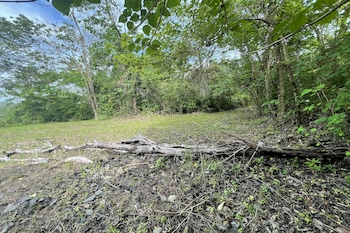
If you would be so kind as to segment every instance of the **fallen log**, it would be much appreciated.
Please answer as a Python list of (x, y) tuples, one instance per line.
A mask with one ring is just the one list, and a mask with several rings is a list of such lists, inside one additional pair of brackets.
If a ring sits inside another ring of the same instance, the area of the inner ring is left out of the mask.
[(9, 157), (15, 154), (32, 154), (45, 153), (49, 153), (57, 150), (61, 148), (60, 147), (59, 145), (57, 146), (53, 146), (49, 148), (44, 149), (40, 149), (26, 150), (17, 149), (13, 151), (3, 151), (3, 154), (8, 157)]
[(300, 158), (329, 158), (335, 160), (343, 159), (346, 157), (345, 152), (350, 150), (348, 147), (330, 148), (332, 149), (318, 147), (316, 148), (282, 148), (266, 147), (263, 143), (259, 142), (256, 144), (236, 137), (236, 140), (228, 144), (221, 146), (197, 145), (188, 145), (156, 144), (156, 143), (141, 135), (137, 135), (133, 139), (121, 141), (120, 143), (111, 143), (94, 140), (94, 143), (89, 143), (79, 146), (66, 146), (62, 148), (58, 146), (43, 150), (38, 149), (25, 151), (17, 150), (3, 153), (8, 157), (14, 154), (23, 154), (46, 153), (61, 149), (62, 151), (101, 149), (112, 150), (120, 154), (130, 154), (164, 156), (181, 156), (187, 153), (189, 153), (195, 156), (200, 155), (230, 156), (233, 154), (237, 155), (258, 156), (273, 156), (289, 158), (299, 157)]
[(282, 156), (283, 157), (289, 157), (310, 158), (324, 158), (339, 159), (343, 159), (347, 156), (345, 155), (346, 151), (350, 151), (350, 148), (343, 147), (326, 149), (327, 148), (296, 148), (298, 149), (290, 148), (280, 148), (282, 149), (272, 148), (267, 147), (265, 148), (260, 148), (260, 152), (264, 155), (273, 155), (273, 154)]
[[(95, 140), (94, 143), (94, 147), (100, 148), (111, 149), (125, 153), (142, 154), (165, 155), (169, 156), (178, 155), (182, 155), (189, 152), (195, 155), (201, 154), (214, 155), (229, 155), (233, 153), (240, 155), (244, 154), (249, 156), (255, 154), (259, 155), (284, 157), (291, 158), (297, 157), (302, 158), (324, 158), (328, 157), (332, 159), (343, 159), (346, 157), (345, 152), (350, 150), (350, 148), (342, 147), (329, 149), (325, 148), (280, 148), (266, 147), (259, 143), (255, 144), (242, 139), (238, 139), (230, 144), (223, 146), (210, 147), (205, 145), (198, 146), (194, 146), (163, 144), (158, 145), (146, 138), (140, 135), (139, 135), (130, 140), (124, 141), (120, 143), (108, 143)], [(238, 151), (239, 149), (239, 153), (235, 153)]]
[(10, 158), (6, 156), (4, 157), (0, 157), (0, 162), (19, 162), (32, 165), (43, 164), (50, 162), (48, 158), (37, 158), (21, 159), (10, 159)]

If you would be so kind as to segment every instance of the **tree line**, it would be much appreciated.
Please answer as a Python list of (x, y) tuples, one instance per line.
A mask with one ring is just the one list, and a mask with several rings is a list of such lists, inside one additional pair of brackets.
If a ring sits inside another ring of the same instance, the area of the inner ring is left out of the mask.
[[(62, 6), (55, 2), (54, 6), (69, 16), (71, 22), (55, 26), (33, 22), (22, 15), (14, 19), (1, 18), (0, 42), (2, 48), (0, 52), (3, 93), (14, 98), (1, 114), (1, 125), (105, 118), (143, 113), (188, 113), (198, 111), (220, 111), (233, 109), (241, 106), (252, 105), (256, 115), (267, 115), (280, 124), (290, 122), (296, 125), (300, 133), (307, 134), (330, 133), (343, 138), (348, 136), (347, 128), (349, 121), (350, 97), (350, 61), (349, 2), (336, 0), (298, 1), (286, 0), (282, 1), (262, 0), (236, 1), (207, 0), (197, 1), (163, 0), (126, 0), (123, 6), (111, 0), (105, 0), (98, 4), (80, 1)], [(309, 126), (310, 131), (306, 132), (305, 126)]]

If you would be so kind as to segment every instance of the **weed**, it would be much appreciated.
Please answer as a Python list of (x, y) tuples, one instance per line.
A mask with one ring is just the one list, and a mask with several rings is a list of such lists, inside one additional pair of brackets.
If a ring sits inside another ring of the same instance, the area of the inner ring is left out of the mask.
[(260, 188), (260, 194), (264, 194), (268, 192), (268, 190), (267, 186), (262, 185)]
[(108, 230), (108, 233), (120, 233), (120, 231), (115, 228), (116, 227), (110, 226)]
[(57, 184), (61, 182), (61, 177), (57, 176), (56, 176), (54, 180), (54, 184), (55, 183)]
[(214, 161), (210, 161), (208, 165), (209, 169), (209, 170), (214, 171), (222, 170), (222, 165), (221, 163), (217, 163), (217, 162), (213, 160)]
[(148, 229), (147, 231), (146, 226), (149, 224), (147, 223), (140, 223), (136, 231), (136, 233), (148, 233)]
[(213, 213), (215, 209), (214, 207), (210, 206), (206, 209), (211, 213)]
[(315, 171), (321, 171), (322, 169), (321, 161), (322, 160), (313, 158), (311, 159), (307, 158), (305, 164), (310, 170)]
[(242, 221), (243, 220), (243, 216), (237, 213), (236, 213), (234, 218), (237, 220)]
[(269, 173), (274, 174), (277, 170), (278, 172), (278, 169), (276, 165), (274, 163), (269, 169)]
[(326, 164), (328, 165), (324, 165), (324, 169), (326, 169), (333, 173), (335, 173), (335, 166), (332, 164)]
[(70, 170), (73, 166), (73, 162), (69, 161), (71, 162), (65, 162), (64, 165), (65, 168)]
[(266, 199), (263, 198), (259, 200), (259, 204), (263, 205), (263, 204), (267, 203)]
[(311, 224), (311, 220), (312, 221), (308, 212), (302, 212), (298, 214), (300, 215), (298, 216), (302, 217), (305, 222), (309, 224), (310, 222)]
[(217, 180), (214, 176), (214, 178), (211, 178), (209, 181), (209, 183), (212, 187), (213, 188), (215, 189), (217, 184)]
[(248, 212), (252, 215), (256, 214), (255, 213), (255, 209), (252, 203), (244, 201), (243, 204), (243, 205)]
[(262, 157), (256, 158), (254, 159), (253, 162), (259, 165), (262, 165), (264, 162), (264, 156), (260, 156)]
[(345, 181), (350, 184), (350, 173), (346, 176), (345, 177)]
[(231, 181), (231, 183), (233, 187), (233, 192), (237, 192), (238, 190), (238, 185), (235, 181)]
[(156, 219), (158, 221), (161, 223), (165, 223), (167, 219), (167, 217), (165, 216), (157, 216)]
[(292, 165), (291, 163), (292, 168), (299, 168), (299, 159), (300, 158), (296, 157), (292, 160)]
[(274, 179), (273, 184), (277, 185), (275, 186), (280, 186), (280, 181), (278, 179)]
[(163, 168), (165, 165), (164, 161), (165, 163), (165, 158), (163, 157), (161, 157), (157, 159), (156, 162), (156, 168), (159, 169)]
[(258, 178), (262, 180), (265, 180), (265, 173), (264, 172), (260, 172), (255, 176)]

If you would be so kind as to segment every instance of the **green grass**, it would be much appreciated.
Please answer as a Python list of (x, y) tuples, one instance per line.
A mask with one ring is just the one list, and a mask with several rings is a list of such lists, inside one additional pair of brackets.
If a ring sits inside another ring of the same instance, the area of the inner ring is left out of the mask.
[(134, 135), (141, 134), (157, 142), (179, 143), (189, 141), (198, 142), (206, 139), (221, 140), (228, 136), (222, 133), (227, 132), (235, 134), (242, 132), (247, 133), (256, 120), (248, 115), (251, 113), (248, 109), (238, 109), (234, 111), (209, 114), (210, 113), (204, 113), (181, 115), (155, 116), (141, 116), (129, 118), (120, 118), (105, 120), (94, 120), (74, 122), (54, 123), (10, 127), (0, 128), (0, 150), (10, 150), (20, 148), (24, 149), (31, 148), (38, 148), (48, 141), (55, 145), (59, 144), (63, 146), (68, 145), (78, 145), (93, 141), (95, 139), (108, 142), (117, 142), (127, 139), (131, 139)]

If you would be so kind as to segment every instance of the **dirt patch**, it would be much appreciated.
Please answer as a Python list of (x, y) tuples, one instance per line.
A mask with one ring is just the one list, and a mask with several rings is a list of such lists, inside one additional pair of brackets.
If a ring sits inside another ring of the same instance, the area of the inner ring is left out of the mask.
[(69, 153), (69, 156), (85, 156), (94, 162), (88, 165), (59, 162), (57, 155), (52, 157), (50, 163), (40, 165), (2, 164), (0, 180), (0, 228), (1, 232), (146, 232), (346, 232), (345, 229), (350, 229), (350, 186), (344, 178), (350, 171), (349, 163), (343, 162), (331, 164), (308, 161), (262, 157), (258, 153), (245, 170), (250, 157), (233, 157), (228, 161), (224, 161), (225, 156), (200, 156), (194, 157), (190, 154), (182, 156), (165, 158), (152, 156), (120, 155), (105, 151), (78, 152)]

